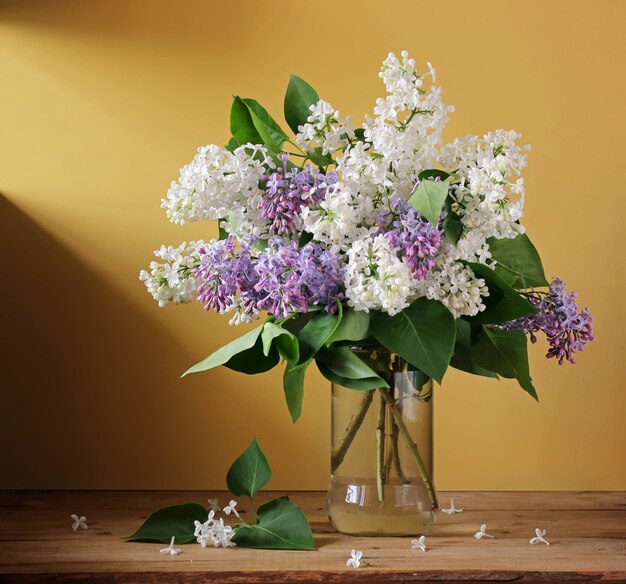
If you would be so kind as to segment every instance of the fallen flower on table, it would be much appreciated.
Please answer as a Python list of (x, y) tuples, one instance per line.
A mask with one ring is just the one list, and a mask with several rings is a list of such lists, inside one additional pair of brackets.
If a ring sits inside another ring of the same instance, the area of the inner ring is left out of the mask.
[(535, 530), (536, 537), (531, 538), (530, 541), (530, 545), (534, 544), (543, 543), (547, 545), (551, 545), (550, 544), (544, 537), (546, 534), (546, 530), (541, 530), (537, 527)]
[(172, 555), (176, 555), (180, 554), (182, 550), (179, 548), (174, 548), (175, 536), (172, 536), (171, 540), (170, 545), (166, 548), (161, 549), (160, 552), (162, 554)]
[(70, 516), (73, 521), (72, 529), (75, 533), (79, 528), (86, 530), (88, 529), (87, 520), (85, 516), (80, 516), (80, 517), (75, 514), (71, 514), (71, 516)]
[(453, 497), (452, 499), (451, 497), (451, 503), (450, 508), (446, 509), (441, 509), (442, 512), (451, 515), (457, 513), (463, 512), (463, 509), (459, 509), (455, 508), (454, 501)]
[(223, 510), (226, 515), (230, 515), (231, 511), (236, 517), (240, 518), (240, 516), (236, 509), (237, 502), (234, 500), (229, 501), (229, 505), (225, 506)]
[(487, 525), (486, 524), (482, 524), (479, 531), (474, 534), (474, 538), (478, 541), (484, 537), (495, 539), (493, 538), (495, 537), (487, 533), (486, 532)]
[(233, 527), (224, 524), (223, 519), (214, 520), (215, 511), (210, 510), (207, 521), (203, 523), (196, 520), (194, 523), (195, 528), (194, 535), (197, 539), (196, 540), (205, 549), (209, 543), (216, 547), (232, 547), (236, 545), (231, 540), (235, 533)]
[(355, 568), (359, 567), (361, 563), (360, 561), (363, 555), (363, 553), (364, 552), (353, 549), (351, 551), (351, 557), (347, 560), (346, 564), (347, 566), (351, 566)]
[(219, 504), (219, 502), (217, 498), (209, 498), (208, 501), (211, 510), (218, 512), (222, 511), (222, 509)]
[(413, 539), (411, 542), (413, 550), (414, 549), (419, 549), (423, 552), (426, 552), (425, 536), (423, 535), (418, 539)]
[[(166, 545), (173, 534), (178, 545), (197, 542), (204, 547), (211, 545), (224, 548), (234, 546), (246, 548), (265, 549), (314, 550), (315, 544), (310, 526), (301, 508), (284, 495), (268, 501), (258, 506), (248, 524), (236, 510), (237, 502), (233, 499), (223, 510), (226, 515), (234, 514), (238, 518), (229, 525), (225, 525), (224, 518), (216, 519), (216, 510), (209, 510), (197, 503), (187, 503), (165, 507), (150, 514), (135, 533), (127, 537), (125, 541), (156, 541)], [(236, 497), (247, 496), (250, 500), (251, 508), (254, 509), (253, 496), (271, 479), (271, 469), (255, 438), (248, 447), (231, 466), (226, 477), (227, 488)], [(172, 545), (162, 553), (175, 553)]]

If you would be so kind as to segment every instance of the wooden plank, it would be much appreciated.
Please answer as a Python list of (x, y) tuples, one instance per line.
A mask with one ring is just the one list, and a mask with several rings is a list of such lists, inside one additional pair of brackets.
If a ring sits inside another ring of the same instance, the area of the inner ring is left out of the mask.
[[(158, 553), (163, 544), (126, 543), (120, 538), (133, 532), (148, 514), (159, 507), (189, 501), (205, 503), (210, 496), (226, 502), (226, 493), (194, 492), (157, 492), (57, 491), (25, 492), (0, 492), (0, 582), (194, 582), (259, 583), (277, 582), (357, 582), (486, 581), (626, 581), (626, 495), (622, 493), (441, 493), (442, 502), (453, 496), (464, 512), (453, 516), (442, 514), (427, 540), (428, 552), (411, 550), (410, 538), (353, 538), (334, 532), (326, 517), (323, 492), (288, 493), (302, 507), (312, 523), (317, 549), (312, 552), (293, 552), (234, 549), (203, 549), (196, 544), (183, 546), (183, 554), (167, 557)], [(88, 531), (72, 532), (69, 513), (86, 514), (90, 527)], [(352, 547), (364, 551), (364, 565), (356, 570), (344, 565)], [(536, 527), (547, 529), (551, 546), (528, 545)], [(473, 534), (484, 521), (497, 539), (474, 541)], [(283, 493), (263, 493), (261, 501)]]

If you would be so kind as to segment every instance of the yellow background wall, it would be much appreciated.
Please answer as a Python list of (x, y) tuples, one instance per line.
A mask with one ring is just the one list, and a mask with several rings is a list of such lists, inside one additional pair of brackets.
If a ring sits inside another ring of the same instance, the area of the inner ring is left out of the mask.
[(360, 120), (383, 90), (377, 72), (387, 51), (407, 49), (418, 62), (433, 61), (447, 101), (457, 106), (447, 137), (515, 127), (533, 146), (526, 175), (527, 199), (525, 226), (540, 250), (548, 274), (562, 277), (594, 311), (597, 339), (572, 367), (544, 360), (545, 345), (532, 346), (531, 367), (541, 399), (538, 405), (512, 382), (485, 380), (451, 371), (436, 394), (436, 483), (443, 489), (626, 489), (626, 409), (624, 325), (624, 80), (623, 69), (626, 2), (618, 1), (326, 1), (315, 2), (251, 1), (0, 1), (0, 145), (1, 331), (0, 488), (221, 488), (228, 465), (256, 433), (275, 471), (269, 488), (325, 489), (328, 471), (329, 388), (316, 371), (308, 375), (303, 418), (292, 426), (283, 400), (279, 371), (252, 378), (223, 369), (179, 381), (179, 373), (237, 334), (222, 317), (204, 313), (198, 305), (158, 309), (136, 277), (160, 244), (214, 236), (214, 225), (172, 226), (158, 205), (170, 182), (201, 144), (227, 142), (231, 94), (255, 97), (280, 119), (288, 73), (297, 72), (338, 108)]

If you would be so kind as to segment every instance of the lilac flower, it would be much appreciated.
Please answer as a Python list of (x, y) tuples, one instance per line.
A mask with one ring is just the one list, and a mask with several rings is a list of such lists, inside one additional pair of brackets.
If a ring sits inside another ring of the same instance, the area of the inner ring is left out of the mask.
[(308, 304), (300, 283), (300, 255), (297, 244), (294, 240), (286, 244), (281, 239), (275, 239), (270, 242), (267, 253), (260, 253), (254, 266), (258, 279), (253, 291), (243, 299), (244, 306), (250, 308), (253, 304), (255, 308), (263, 310), (276, 317), (285, 317), (294, 312), (307, 312)]
[(546, 335), (550, 348), (546, 354), (547, 358), (557, 358), (560, 365), (566, 359), (572, 363), (576, 363), (573, 355), (576, 351), (581, 351), (588, 342), (593, 340), (592, 318), (589, 309), (585, 307), (580, 313), (576, 300), (577, 292), (568, 292), (564, 282), (557, 278), (553, 278), (547, 293), (531, 289), (522, 293), (537, 310), (537, 314), (520, 318), (505, 324), (502, 328), (506, 330), (517, 330), (529, 335), (531, 342), (535, 343), (537, 339), (535, 333), (541, 331)]
[(219, 312), (224, 312), (235, 303), (237, 293), (244, 293), (252, 288), (256, 282), (256, 275), (253, 268), (252, 261), (251, 244), (238, 244), (231, 235), (224, 240), (217, 242), (210, 247), (200, 248), (200, 266), (194, 270), (194, 275), (199, 283), (198, 290), (198, 301), (205, 304), (205, 310), (213, 309)]
[(402, 258), (406, 258), (415, 278), (419, 280), (425, 279), (435, 265), (435, 258), (441, 244), (442, 235), (440, 230), (435, 228), (431, 223), (423, 219), (420, 212), (402, 200), (396, 198), (391, 205), (391, 212), (385, 215), (393, 214), (393, 219), (384, 234), (392, 246)]
[(340, 264), (340, 257), (323, 249), (317, 244), (309, 243), (302, 248), (301, 253), (302, 284), (306, 291), (309, 305), (322, 305), (327, 312), (336, 312), (339, 302), (344, 298), (343, 285), (344, 271)]
[(200, 249), (200, 266), (193, 271), (198, 283), (198, 299), (208, 309), (225, 312), (234, 305), (240, 307), (247, 316), (266, 310), (270, 315), (280, 318), (296, 312), (307, 312), (311, 305), (321, 305), (329, 312), (335, 312), (340, 301), (344, 298), (343, 273), (339, 256), (323, 250), (318, 244), (308, 243), (300, 250), (296, 242), (275, 238), (271, 240), (265, 252), (253, 251), (252, 242), (246, 244), (238, 243), (231, 237)]
[(336, 311), (338, 302), (343, 298), (342, 284), (343, 276), (338, 257), (321, 249), (319, 245), (310, 242), (300, 249), (295, 241), (285, 242), (279, 238), (271, 240), (267, 252), (259, 254), (254, 269), (258, 278), (253, 290), (242, 296), (244, 305), (249, 307), (253, 305), (256, 310), (264, 310), (276, 317), (285, 317), (295, 312), (307, 312), (310, 305), (323, 305), (328, 312)]
[(289, 153), (281, 153), (278, 158), (283, 162), (283, 166), (271, 174), (260, 178), (266, 183), (266, 192), (259, 207), (262, 212), (262, 217), (271, 220), (270, 233), (281, 235), (289, 235), (296, 231), (298, 214), (303, 206), (307, 206), (318, 203), (325, 198), (326, 187), (336, 183), (338, 179), (336, 173), (332, 172), (325, 175), (310, 165), (303, 169), (298, 168), (288, 169), (287, 162), (289, 157)]

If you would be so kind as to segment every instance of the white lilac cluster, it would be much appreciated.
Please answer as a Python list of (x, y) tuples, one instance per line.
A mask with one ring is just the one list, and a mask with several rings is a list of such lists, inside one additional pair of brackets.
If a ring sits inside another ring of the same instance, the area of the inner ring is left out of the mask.
[(195, 528), (194, 535), (198, 543), (205, 549), (208, 545), (225, 548), (237, 545), (231, 541), (235, 531), (231, 526), (224, 524), (223, 518), (215, 519), (215, 511), (211, 510), (208, 515), (208, 519), (203, 523), (197, 520), (194, 522)]
[(163, 246), (154, 252), (155, 256), (164, 262), (151, 261), (150, 266), (150, 272), (142, 270), (139, 275), (140, 280), (144, 282), (148, 291), (158, 303), (162, 307), (171, 302), (175, 304), (191, 302), (196, 296), (198, 285), (193, 272), (200, 264), (200, 250), (205, 243), (201, 241), (193, 241), (188, 243), (184, 241), (179, 247)]
[[(251, 252), (243, 261), (240, 255), (229, 260), (223, 253), (219, 262), (230, 262), (228, 270), (198, 270), (198, 243), (160, 250), (157, 254), (165, 263), (152, 262), (150, 274), (144, 271), (140, 276), (159, 304), (187, 302), (200, 290), (209, 291), (217, 306), (238, 306), (232, 282), (245, 282), (251, 300), (260, 287), (257, 265), (264, 266), (263, 282), (268, 281), (267, 262), (263, 255), (269, 239), (273, 253), (300, 241), (304, 231), (312, 241), (309, 257), (336, 256), (332, 263), (339, 288), (334, 297), (355, 310), (397, 313), (421, 295), (442, 302), (455, 316), (474, 315), (483, 310), (487, 287), (462, 261), (493, 265), (487, 239), (512, 238), (524, 231), (519, 222), (523, 212), (524, 184), (520, 174), (526, 163), (526, 148), (516, 145), (520, 135), (512, 131), (497, 130), (481, 137), (468, 136), (444, 145), (441, 134), (454, 107), (445, 104), (430, 62), (421, 73), (405, 51), (398, 57), (392, 53), (385, 59), (380, 74), (388, 95), (377, 100), (372, 114), (358, 130), (324, 99), (310, 106), (310, 115), (294, 139), (302, 157), (333, 159), (318, 170), (309, 165), (294, 168), (286, 153), (276, 158), (264, 146), (248, 144), (231, 151), (212, 145), (200, 148), (194, 160), (182, 169), (163, 202), (170, 220), (180, 224), (201, 219), (219, 220), (228, 234)], [(424, 247), (420, 248), (421, 235), (404, 232), (393, 241), (412, 246), (409, 251), (392, 244), (386, 235), (398, 221), (381, 222), (381, 213), (393, 213), (411, 197), (420, 181), (419, 174), (426, 169), (442, 169), (451, 175), (449, 194), (452, 205), (444, 211)], [(292, 286), (277, 296), (306, 304), (311, 295), (299, 279), (296, 285), (274, 261), (271, 276), (278, 286)], [(443, 237), (443, 220), (453, 211), (463, 226), (457, 242)], [(264, 308), (250, 301), (246, 309), (249, 316)], [(229, 282), (220, 282), (217, 273), (229, 273)], [(202, 280), (211, 271), (211, 281)]]
[(415, 289), (417, 281), (406, 261), (400, 259), (388, 240), (384, 235), (379, 235), (373, 238), (368, 238), (355, 241), (346, 254), (348, 258), (345, 276), (346, 296), (350, 307), (367, 312), (371, 310), (382, 310), (392, 315), (396, 314), (409, 305), (408, 299), (416, 296)]
[[(445, 250), (436, 261), (436, 266), (431, 272), (427, 279), (417, 283), (418, 296), (423, 296), (440, 302), (446, 306), (455, 317), (466, 315), (472, 317), (485, 308), (481, 298), (488, 295), (488, 290), (483, 279), (476, 277), (470, 268), (464, 266), (451, 258), (457, 255), (454, 251), (448, 256)], [(442, 247), (451, 247), (444, 242)]]
[(346, 147), (355, 137), (354, 128), (349, 117), (343, 118), (327, 101), (321, 100), (310, 108), (311, 114), (308, 118), (307, 123), (299, 127), (299, 132), (296, 138), (296, 142), (305, 152), (309, 152), (317, 148), (321, 148), (324, 155), (334, 153)]
[(166, 198), (162, 200), (161, 207), (166, 209), (167, 216), (173, 223), (182, 224), (200, 220), (218, 220), (234, 213), (244, 218), (249, 210), (256, 216), (258, 207), (249, 203), (262, 200), (263, 192), (259, 184), (261, 177), (266, 173), (268, 168), (274, 168), (275, 164), (269, 155), (266, 148), (260, 145), (247, 144), (237, 148), (232, 152), (215, 145), (200, 147), (192, 162), (181, 168), (179, 180), (172, 182)]
[(452, 193), (459, 205), (455, 207), (468, 231), (476, 236), (480, 235), (483, 241), (488, 237), (505, 238), (512, 238), (525, 231), (518, 222), (523, 215), (524, 193), (524, 181), (520, 174), (526, 164), (526, 151), (530, 149), (529, 144), (521, 148), (514, 142), (522, 136), (514, 131), (499, 130), (487, 134), (481, 138), (471, 135), (461, 139), (456, 139), (441, 150), (440, 163), (443, 167), (454, 169), (461, 179), (460, 183), (452, 188)]

